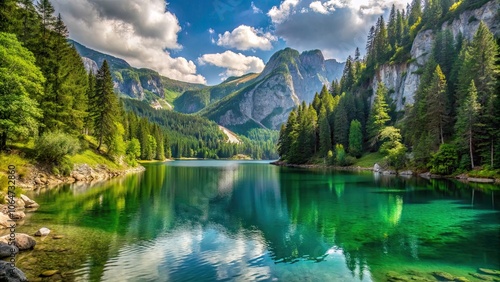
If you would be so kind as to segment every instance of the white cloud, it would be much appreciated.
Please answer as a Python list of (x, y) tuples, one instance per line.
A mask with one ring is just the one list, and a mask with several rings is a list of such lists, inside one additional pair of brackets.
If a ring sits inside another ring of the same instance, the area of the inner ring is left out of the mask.
[(254, 14), (262, 13), (264, 12), (253, 3), (255, 2), (251, 2), (251, 7)]
[(272, 22), (275, 23), (280, 23), (284, 21), (288, 18), (288, 16), (294, 12), (294, 8), (299, 4), (300, 0), (284, 0), (280, 5), (279, 7), (275, 6), (274, 5), (268, 13), (268, 16), (271, 17)]
[(217, 42), (217, 45), (231, 48), (235, 48), (239, 50), (259, 49), (264, 50), (268, 50), (272, 49), (272, 42), (277, 40), (277, 38), (269, 33), (270, 32), (265, 33), (252, 27), (244, 25), (240, 25), (239, 27), (235, 28), (232, 32), (226, 31), (223, 35), (219, 34), (219, 38)]
[(265, 67), (264, 63), (260, 58), (253, 56), (246, 56), (240, 53), (235, 53), (231, 51), (225, 51), (224, 53), (206, 54), (197, 59), (200, 65), (208, 64), (227, 69), (220, 75), (224, 78), (231, 76), (240, 76), (252, 72), (258, 73), (262, 71)]
[(318, 13), (324, 14), (328, 14), (329, 12), (327, 8), (319, 1), (313, 1), (309, 6), (311, 9), (312, 10)]
[(69, 30), (71, 38), (91, 48), (125, 59), (133, 66), (151, 68), (168, 77), (189, 82), (206, 83), (205, 78), (197, 73), (196, 66), (193, 62), (181, 57), (173, 58), (166, 49), (181, 49), (182, 47), (178, 42), (178, 33), (182, 30), (175, 15), (167, 11), (163, 0), (148, 0), (144, 1), (134, 0), (55, 0), (53, 2), (56, 12), (60, 12)]
[(267, 13), (274, 25), (274, 34), (285, 41), (287, 45), (300, 51), (315, 49), (321, 49), (326, 58), (334, 58), (340, 61), (344, 61), (348, 55), (353, 54), (356, 46), (363, 50), (366, 43), (367, 34), (370, 26), (374, 24), (379, 16), (389, 11), (393, 3), (399, 9), (405, 8), (408, 0), (283, 0), (278, 8), (274, 7)]
[(212, 28), (208, 28), (210, 29), (208, 30), (210, 34), (214, 34), (215, 32), (216, 31)]

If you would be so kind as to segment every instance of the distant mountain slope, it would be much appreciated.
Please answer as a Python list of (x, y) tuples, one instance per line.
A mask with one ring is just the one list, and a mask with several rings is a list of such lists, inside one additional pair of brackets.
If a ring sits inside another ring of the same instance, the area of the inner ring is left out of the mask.
[(202, 110), (201, 114), (236, 132), (243, 133), (253, 128), (259, 128), (278, 129), (281, 124), (285, 122), (291, 110), (303, 101), (311, 102), (316, 92), (320, 91), (323, 85), (329, 85), (335, 79), (340, 79), (345, 64), (331, 60), (325, 60), (320, 50), (314, 50), (301, 53), (289, 47), (274, 54), (261, 74), (252, 80), (244, 87)]
[(174, 99), (186, 91), (200, 89), (206, 87), (205, 85), (189, 83), (175, 80), (159, 75), (158, 72), (148, 69), (143, 68), (139, 69), (131, 66), (124, 60), (89, 48), (73, 40), (68, 40), (76, 49), (82, 58), (85, 66), (87, 70), (91, 70), (95, 72), (102, 64), (104, 60), (107, 60), (112, 72), (115, 90), (124, 96), (144, 100), (152, 101), (160, 98), (165, 100), (170, 103), (173, 103)]
[(208, 87), (197, 90), (189, 90), (185, 92), (174, 101), (175, 111), (186, 113), (196, 113), (210, 104), (218, 101), (236, 91), (250, 84), (260, 74), (250, 73), (252, 74), (247, 74), (240, 77), (232, 77), (218, 85)]

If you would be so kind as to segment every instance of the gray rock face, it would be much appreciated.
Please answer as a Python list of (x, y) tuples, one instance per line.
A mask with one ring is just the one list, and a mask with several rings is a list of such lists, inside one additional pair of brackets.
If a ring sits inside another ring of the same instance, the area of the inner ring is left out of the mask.
[(344, 65), (333, 60), (325, 61), (322, 53), (318, 50), (308, 51), (301, 54), (295, 50), (287, 48), (273, 55), (263, 71), (255, 80), (253, 84), (231, 99), (220, 103), (217, 108), (217, 114), (208, 113), (207, 116), (222, 125), (229, 128), (248, 123), (252, 123), (256, 126), (273, 129), (279, 129), (280, 125), (286, 121), (291, 110), (303, 101), (309, 103), (313, 100), (315, 92), (320, 92), (323, 85), (329, 85), (332, 80), (340, 78)]
[(91, 59), (86, 57), (82, 57), (82, 60), (85, 68), (88, 73), (90, 71), (94, 74), (96, 74), (99, 68), (97, 64), (94, 60)]
[(26, 277), (22, 271), (16, 267), (12, 267), (10, 263), (4, 261), (0, 261), (0, 281), (9, 282), (26, 282), (28, 281)]
[[(411, 51), (411, 56), (414, 62), (407, 64), (408, 63), (393, 65), (382, 65), (374, 76), (372, 87), (375, 94), (379, 82), (383, 82), (389, 90), (392, 90), (391, 97), (396, 104), (396, 109), (400, 111), (404, 110), (406, 104), (413, 104), (416, 91), (420, 82), (420, 75), (416, 73), (427, 61), (432, 52), (432, 47), (434, 43), (435, 35), (432, 30), (425, 30), (418, 33), (414, 40)], [(478, 9), (464, 12), (457, 18), (450, 23), (446, 22), (442, 25), (442, 30), (450, 30), (455, 37), (461, 32), (467, 40), (471, 40), (478, 28), (480, 21), (483, 21), (494, 34), (500, 35), (500, 21), (496, 18), (497, 10), (500, 9), (500, 4), (495, 1), (490, 1)], [(372, 104), (374, 99), (374, 95), (372, 95)]]

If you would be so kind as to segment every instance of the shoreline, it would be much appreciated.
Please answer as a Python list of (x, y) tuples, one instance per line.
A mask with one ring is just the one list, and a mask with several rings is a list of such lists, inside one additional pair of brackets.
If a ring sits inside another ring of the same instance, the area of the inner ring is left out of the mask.
[(492, 184), (496, 185), (500, 185), (500, 178), (487, 178), (469, 177), (463, 174), (456, 176), (447, 176), (431, 174), (430, 172), (420, 173), (415, 173), (414, 171), (410, 170), (397, 171), (393, 170), (385, 170), (381, 169), (377, 171), (372, 167), (348, 166), (344, 167), (331, 165), (315, 164), (291, 164), (281, 161), (276, 161), (269, 163), (272, 165), (284, 167), (300, 168), (309, 169), (332, 169), (338, 171), (370, 171), (383, 175), (387, 175), (409, 177), (421, 177), (427, 179), (453, 179), (468, 183)]
[(30, 191), (45, 188), (53, 188), (61, 185), (77, 183), (90, 184), (109, 180), (134, 173), (137, 173), (145, 171), (145, 167), (141, 165), (122, 169), (112, 169), (102, 164), (97, 165), (93, 167), (87, 164), (75, 164), (72, 171), (69, 176), (54, 175), (45, 167), (31, 164), (30, 166), (28, 175), (18, 180), (17, 186), (25, 191)]

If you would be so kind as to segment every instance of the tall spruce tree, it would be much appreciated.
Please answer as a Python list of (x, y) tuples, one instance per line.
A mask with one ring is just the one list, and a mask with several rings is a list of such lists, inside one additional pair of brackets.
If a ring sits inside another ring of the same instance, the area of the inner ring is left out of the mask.
[(103, 143), (108, 144), (112, 141), (112, 137), (114, 136), (117, 129), (115, 123), (117, 120), (117, 116), (118, 108), (117, 97), (113, 89), (113, 84), (109, 66), (106, 60), (105, 60), (96, 75), (96, 93), (92, 100), (91, 115), (94, 120), (94, 131), (98, 141), (98, 145), (97, 150), (99, 151)]
[(460, 102), (460, 106), (457, 113), (458, 115), (457, 121), (455, 125), (455, 129), (457, 134), (457, 141), (463, 149), (467, 150), (470, 158), (471, 164), (471, 168), (475, 168), (474, 155), (475, 151), (475, 147), (477, 140), (477, 124), (479, 117), (479, 113), (481, 106), (478, 100), (477, 90), (473, 79), (470, 82), (469, 90), (464, 98)]
[(374, 149), (378, 149), (377, 144), (379, 140), (379, 136), (381, 132), (390, 120), (388, 103), (386, 101), (387, 89), (383, 83), (379, 82), (376, 93), (375, 99), (369, 117), (367, 127), (368, 136), (370, 140), (370, 146)]
[(362, 155), (363, 149), (363, 139), (361, 123), (357, 120), (352, 120), (350, 125), (349, 132), (349, 152), (352, 156), (356, 157), (360, 157)]
[(434, 143), (437, 145), (431, 149), (437, 150), (440, 144), (444, 144), (445, 141), (444, 136), (445, 125), (448, 125), (449, 116), (447, 115), (446, 90), (447, 89), (445, 76), (441, 70), (440, 66), (437, 65), (430, 84), (427, 89), (428, 92), (427, 97), (427, 110), (426, 115), (428, 133), (433, 136)]

